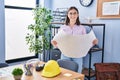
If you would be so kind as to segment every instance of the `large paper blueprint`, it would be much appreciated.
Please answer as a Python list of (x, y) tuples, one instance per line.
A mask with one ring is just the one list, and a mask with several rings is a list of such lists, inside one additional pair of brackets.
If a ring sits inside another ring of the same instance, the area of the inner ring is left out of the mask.
[(61, 50), (62, 54), (64, 54), (66, 56), (74, 58), (78, 58), (86, 56), (89, 50), (92, 46), (93, 44), (92, 43), (94, 39), (96, 39), (95, 35), (92, 29), (88, 34), (80, 35), (74, 35), (68, 34), (65, 32), (61, 30), (62, 31), (60, 31), (54, 36), (53, 41), (54, 39), (57, 43), (58, 48)]

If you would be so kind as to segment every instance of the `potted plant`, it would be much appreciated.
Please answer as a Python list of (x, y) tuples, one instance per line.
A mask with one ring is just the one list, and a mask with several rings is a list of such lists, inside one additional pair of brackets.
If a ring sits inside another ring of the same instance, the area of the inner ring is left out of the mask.
[(51, 21), (52, 20), (51, 11), (46, 9), (46, 8), (37, 7), (33, 9), (34, 17), (35, 24), (34, 22), (34, 24), (30, 24), (28, 27), (29, 33), (27, 33), (26, 40), (28, 46), (29, 44), (29, 48), (30, 52), (41, 53), (43, 53), (43, 50), (48, 50), (50, 47), (50, 40), (49, 42), (50, 38), (50, 27), (49, 29)]
[(21, 80), (22, 74), (23, 74), (23, 70), (20, 68), (14, 68), (12, 72), (12, 76), (13, 75), (15, 80)]

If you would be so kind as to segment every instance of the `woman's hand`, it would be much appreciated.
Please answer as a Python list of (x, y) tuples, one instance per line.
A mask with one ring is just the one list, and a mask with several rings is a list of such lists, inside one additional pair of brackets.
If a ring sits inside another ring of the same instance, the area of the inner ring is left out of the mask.
[(56, 49), (57, 47), (57, 42), (53, 40), (52, 39), (51, 43)]
[(93, 40), (93, 45), (99, 44), (98, 43), (98, 39), (94, 39), (96, 40)]

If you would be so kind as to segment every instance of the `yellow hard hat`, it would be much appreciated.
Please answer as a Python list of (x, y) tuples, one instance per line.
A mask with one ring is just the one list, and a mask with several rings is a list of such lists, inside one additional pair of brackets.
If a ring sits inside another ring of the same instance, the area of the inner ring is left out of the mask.
[(60, 72), (60, 68), (58, 64), (55, 60), (49, 60), (45, 65), (42, 72), (42, 76), (47, 77), (53, 77), (59, 74), (60, 74), (61, 70)]

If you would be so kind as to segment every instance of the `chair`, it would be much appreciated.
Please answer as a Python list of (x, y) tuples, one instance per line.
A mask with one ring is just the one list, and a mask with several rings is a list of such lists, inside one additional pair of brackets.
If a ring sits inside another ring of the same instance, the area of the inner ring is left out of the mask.
[(59, 58), (60, 60), (61, 53), (59, 49), (55, 48), (56, 49), (52, 49), (50, 53), (50, 60), (56, 60), (56, 62)]
[(6, 63), (0, 63), (0, 68), (10, 66)]
[(78, 70), (78, 64), (76, 62), (64, 59), (58, 59), (57, 61), (60, 67), (71, 70), (77, 72)]

